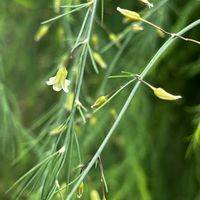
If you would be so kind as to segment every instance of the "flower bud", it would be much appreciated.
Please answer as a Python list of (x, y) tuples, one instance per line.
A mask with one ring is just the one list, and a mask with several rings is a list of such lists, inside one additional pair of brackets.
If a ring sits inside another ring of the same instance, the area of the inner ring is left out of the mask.
[(90, 119), (90, 121), (89, 121), (92, 126), (95, 126), (97, 122), (97, 118), (94, 116), (93, 115)]
[(72, 109), (74, 98), (74, 93), (73, 92), (69, 92), (67, 98), (66, 102), (64, 106), (64, 108), (65, 108), (69, 111), (73, 110)]
[(92, 190), (90, 193), (90, 200), (101, 200), (101, 199), (98, 192), (96, 190)]
[(34, 37), (34, 40), (37, 42), (41, 40), (48, 32), (49, 28), (49, 25), (41, 25), (36, 33)]
[(91, 38), (91, 42), (93, 46), (96, 50), (99, 49), (99, 39), (97, 35), (95, 34), (93, 34)]
[(136, 74), (136, 78), (143, 83), (153, 90), (153, 91), (155, 95), (156, 96), (161, 99), (166, 100), (172, 100), (170, 101), (181, 99), (179, 98), (183, 98), (179, 95), (173, 95), (167, 92), (163, 89), (161, 88), (157, 88), (155, 87), (143, 80), (137, 75)]
[(66, 129), (66, 125), (64, 124), (62, 124), (58, 126), (51, 130), (50, 133), (51, 136), (59, 135), (61, 133)]
[(119, 43), (120, 39), (119, 36), (113, 33), (110, 33), (109, 35), (109, 39), (114, 43), (115, 43), (117, 47), (120, 47), (120, 41)]
[(155, 95), (159, 98), (165, 100), (172, 100), (170, 101), (176, 100), (182, 98), (180, 95), (173, 95), (165, 91), (164, 89), (160, 88), (156, 88), (153, 90)]
[(84, 184), (82, 181), (81, 183), (77, 189), (77, 198), (81, 198), (83, 194), (84, 190)]
[(112, 116), (115, 121), (118, 115), (115, 109), (111, 109), (110, 112), (110, 113)]
[(138, 13), (130, 10), (119, 8), (121, 7), (117, 7), (117, 11), (118, 11), (123, 15), (133, 21), (140, 21), (142, 19)]
[(138, 24), (134, 24), (133, 26), (132, 24), (132, 30), (135, 32), (139, 32), (143, 30), (144, 30), (143, 26), (142, 26)]
[(93, 52), (93, 55), (94, 59), (99, 66), (104, 69), (108, 66), (107, 65), (106, 63), (100, 54), (96, 52)]
[(100, 97), (99, 97), (91, 107), (92, 108), (97, 108), (101, 106), (103, 104), (108, 100), (108, 96), (102, 96)]
[(165, 33), (161, 30), (160, 29), (156, 29), (157, 34), (162, 38), (166, 37), (165, 36)]
[(138, 0), (141, 2), (146, 5), (150, 8), (154, 7), (152, 3), (151, 3), (147, 0)]
[(54, 0), (53, 5), (54, 3), (54, 9), (55, 13), (59, 13), (60, 11), (61, 0)]
[(123, 24), (126, 24), (130, 22), (132, 20), (128, 19), (130, 18), (124, 17), (122, 21)]

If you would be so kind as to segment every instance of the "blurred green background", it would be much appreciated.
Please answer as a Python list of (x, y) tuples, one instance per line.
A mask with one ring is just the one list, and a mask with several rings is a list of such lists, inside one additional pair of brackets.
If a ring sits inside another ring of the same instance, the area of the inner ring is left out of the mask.
[[(117, 129), (101, 155), (104, 167), (104, 171), (109, 189), (107, 199), (116, 200), (125, 200), (129, 199), (138, 200), (200, 200), (200, 159), (199, 155), (200, 133), (200, 50), (199, 45), (183, 41), (177, 40), (162, 56), (145, 79), (154, 86), (159, 86), (174, 94), (181, 94), (183, 97), (181, 101), (169, 102), (157, 99), (145, 85), (141, 85)], [(0, 199), (5, 200), (16, 199), (15, 193), (11, 192), (6, 194), (5, 191), (21, 176), (41, 160), (55, 142), (55, 137), (49, 136), (49, 131), (70, 114), (64, 106), (64, 102), (69, 97), (62, 92), (56, 94), (45, 82), (56, 70), (63, 57), (70, 52), (80, 29), (86, 10), (64, 17), (49, 24), (49, 30), (40, 41), (36, 42), (34, 38), (43, 21), (58, 15), (54, 10), (53, 1), (47, 0), (0, 0), (0, 7), (0, 143), (1, 156), (0, 167)], [(116, 10), (117, 6), (137, 11), (144, 15), (151, 11), (137, 0), (105, 0), (104, 5), (104, 25), (103, 29), (98, 23), (101, 14), (100, 3), (97, 10), (97, 17), (93, 29), (93, 34), (97, 36), (99, 43), (98, 51), (108, 65), (106, 69), (99, 68), (100, 73), (96, 75), (88, 58), (82, 87), (80, 100), (90, 113), (90, 107), (97, 97), (109, 93), (125, 83), (126, 79), (107, 79), (107, 75), (119, 75), (122, 70), (134, 73), (140, 73), (168, 37), (161, 38), (154, 29), (144, 24), (144, 31), (136, 33), (128, 33), (120, 42), (120, 47), (114, 45), (106, 51), (102, 52), (105, 47), (110, 44), (109, 33), (120, 34), (129, 24), (122, 24), (122, 17)], [(129, 86), (84, 124), (77, 122), (76, 126), (83, 163), (87, 162), (96, 151), (115, 119), (132, 88)], [(167, 0), (156, 10), (156, 6), (163, 1), (153, 0), (155, 10), (148, 19), (158, 25), (171, 32), (177, 32), (200, 17), (200, 0)], [(99, 179), (99, 172), (93, 168), (86, 178), (83, 199), (90, 199), (89, 194), (92, 189), (98, 190), (101, 195), (101, 185)], [(40, 199), (36, 191), (30, 191), (26, 188), (24, 194), (18, 199)], [(184, 36), (200, 40), (200, 28), (196, 27)], [(78, 65), (79, 54), (76, 55), (77, 62), (72, 67), (68, 69), (69, 77), (76, 77), (76, 69)], [(81, 3), (77, 0), (62, 0), (61, 5)], [(42, 116), (54, 109), (46, 120), (42, 121)], [(76, 167), (77, 155), (74, 151), (74, 163), (72, 167)], [(60, 182), (66, 182), (63, 175)], [(75, 86), (71, 86), (72, 94)], [(57, 118), (50, 121), (50, 117)], [(53, 199), (60, 199), (56, 195)], [(65, 11), (62, 8), (59, 14)], [(31, 150), (26, 153), (27, 148)]]

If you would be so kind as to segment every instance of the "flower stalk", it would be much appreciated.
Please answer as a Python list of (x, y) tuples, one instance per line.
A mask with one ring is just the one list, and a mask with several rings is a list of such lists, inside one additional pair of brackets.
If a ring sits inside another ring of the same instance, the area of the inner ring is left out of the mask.
[(118, 11), (124, 16), (130, 20), (135, 22), (140, 21), (142, 21), (147, 24), (155, 28), (172, 37), (176, 37), (185, 41), (189, 41), (200, 45), (200, 41), (199, 41), (189, 38), (184, 37), (176, 33), (173, 33), (166, 31), (162, 28), (147, 20), (142, 18), (139, 13), (127, 9), (123, 9), (119, 7), (117, 7), (117, 11)]
[(172, 101), (177, 100), (181, 98), (183, 98), (179, 95), (173, 95), (167, 92), (163, 89), (161, 88), (157, 88), (151, 85), (145, 81), (141, 79), (139, 75), (136, 75), (136, 78), (143, 83), (153, 90), (154, 94), (154, 95), (163, 100), (167, 100)]

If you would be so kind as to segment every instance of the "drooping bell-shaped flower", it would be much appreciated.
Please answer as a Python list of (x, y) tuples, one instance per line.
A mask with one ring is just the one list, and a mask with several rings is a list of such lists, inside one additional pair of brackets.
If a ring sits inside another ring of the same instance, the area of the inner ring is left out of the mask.
[(53, 90), (57, 92), (61, 91), (63, 88), (64, 92), (68, 93), (69, 91), (70, 80), (68, 80), (66, 79), (67, 75), (67, 69), (64, 67), (60, 67), (57, 72), (56, 74), (57, 75), (52, 77), (47, 81), (46, 82), (47, 85), (51, 85), (53, 86)]

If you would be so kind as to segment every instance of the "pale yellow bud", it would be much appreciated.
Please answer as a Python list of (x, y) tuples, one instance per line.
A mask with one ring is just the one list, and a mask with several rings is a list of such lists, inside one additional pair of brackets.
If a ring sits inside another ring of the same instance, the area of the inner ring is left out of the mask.
[(120, 39), (119, 36), (113, 33), (110, 33), (109, 35), (109, 39), (114, 43), (115, 43), (117, 47), (120, 47), (120, 42), (119, 44)]
[(64, 124), (62, 124), (58, 126), (51, 130), (50, 133), (51, 136), (58, 135), (63, 132), (66, 128), (66, 125)]
[(101, 199), (98, 192), (96, 190), (92, 190), (90, 193), (90, 200), (101, 200)]
[(111, 109), (111, 111), (110, 112), (114, 120), (116, 119), (118, 115), (115, 109)]
[(66, 196), (67, 195), (68, 185), (66, 183), (62, 183), (61, 186), (60, 186), (56, 184), (59, 190), (60, 191), (56, 192), (56, 196), (57, 198), (55, 199), (59, 199), (61, 195), (62, 196)]
[(88, 4), (88, 5), (91, 9), (94, 2), (93, 1), (93, 0), (87, 0)]
[(106, 198), (104, 194), (102, 200), (106, 200)]
[(156, 88), (143, 80), (139, 79), (141, 82), (142, 80), (142, 83), (146, 84), (148, 87), (152, 89), (155, 95), (156, 96), (161, 99), (166, 100), (172, 101), (177, 100), (181, 98), (183, 98), (179, 95), (173, 95), (165, 91), (164, 89), (160, 88)]
[(65, 35), (64, 30), (64, 29), (61, 25), (59, 28), (58, 26), (57, 32), (56, 32), (59, 39), (62, 40), (63, 40)]
[(117, 11), (118, 11), (123, 15), (133, 21), (138, 21), (142, 20), (142, 19), (138, 13), (130, 10), (119, 8), (121, 7), (117, 7)]
[(146, 5), (150, 8), (154, 7), (152, 3), (151, 3), (147, 0), (138, 0), (141, 2)]
[(91, 42), (93, 46), (95, 49), (99, 49), (99, 39), (97, 35), (95, 34), (93, 34), (91, 38)]
[(77, 198), (81, 198), (83, 194), (84, 190), (84, 184), (82, 181), (81, 183), (77, 189)]
[(125, 17), (124, 17), (122, 21), (122, 23), (126, 24), (127, 23), (131, 21), (129, 18)]
[(179, 95), (173, 95), (165, 91), (164, 89), (160, 88), (156, 88), (153, 90), (155, 95), (159, 98), (165, 100), (172, 100), (170, 101), (181, 99), (179, 98), (183, 98)]
[(74, 97), (74, 93), (73, 92), (69, 92), (67, 98), (67, 100), (64, 106), (68, 111), (71, 111), (72, 109)]
[(48, 32), (49, 28), (49, 25), (41, 25), (37, 31), (34, 37), (34, 40), (37, 42), (41, 40)]
[(94, 116), (93, 115), (90, 119), (90, 121), (89, 121), (92, 126), (96, 125), (97, 122), (97, 118)]
[(157, 34), (162, 38), (166, 37), (165, 36), (165, 33), (161, 30), (160, 29), (156, 29)]
[(93, 52), (93, 55), (94, 59), (99, 66), (104, 69), (107, 68), (107, 64), (106, 63), (100, 54), (96, 52)]
[(99, 97), (91, 107), (92, 108), (97, 108), (101, 106), (103, 104), (108, 100), (108, 96), (102, 96), (100, 97)]
[(135, 32), (139, 32), (143, 30), (144, 30), (143, 26), (142, 26), (138, 24), (134, 24), (133, 26), (132, 24), (132, 30)]
[(58, 13), (60, 10), (61, 0), (54, 0), (54, 9), (55, 13)]

